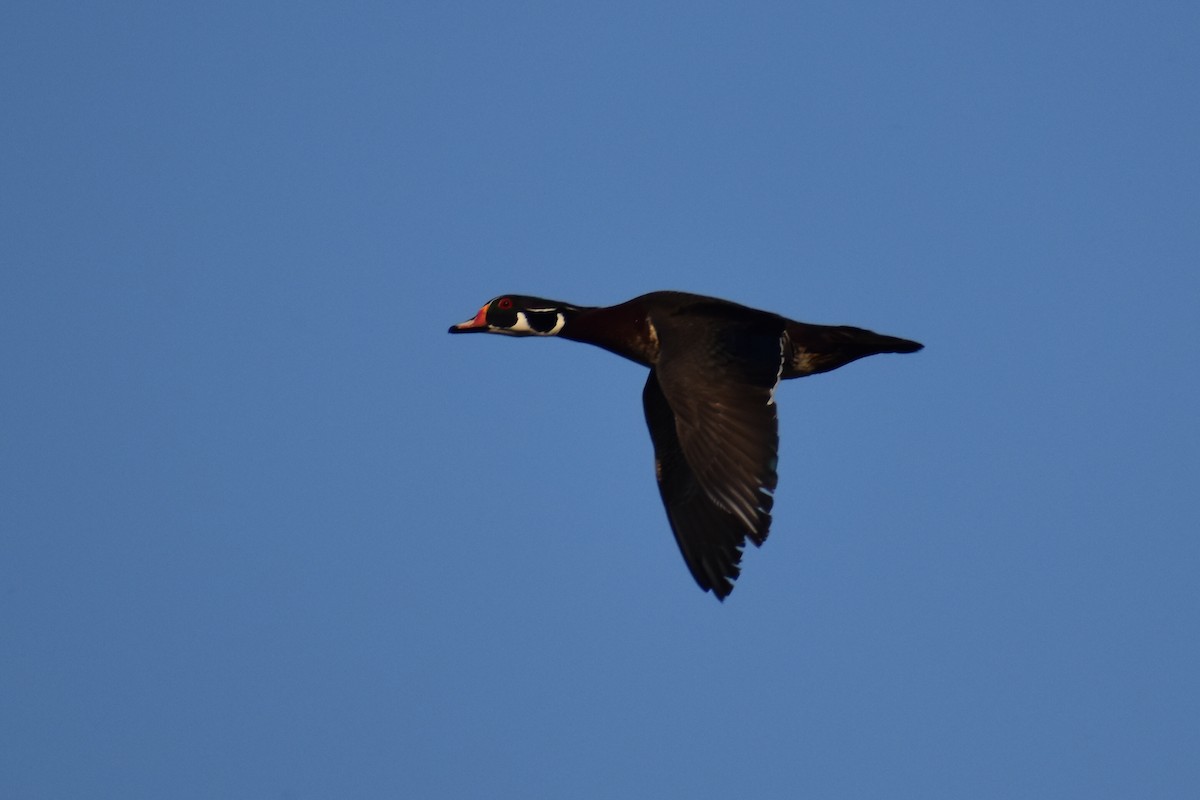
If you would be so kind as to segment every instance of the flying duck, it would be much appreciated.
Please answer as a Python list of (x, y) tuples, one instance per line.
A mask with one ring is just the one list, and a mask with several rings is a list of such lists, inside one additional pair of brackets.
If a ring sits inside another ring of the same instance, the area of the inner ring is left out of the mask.
[(883, 353), (915, 353), (923, 344), (854, 327), (809, 324), (721, 299), (673, 291), (658, 291), (610, 307), (588, 307), (510, 293), (488, 301), (472, 319), (449, 327), (449, 333), (490, 333), (517, 336), (555, 336), (598, 346), (651, 369), (643, 393), (644, 412), (654, 450), (656, 478), (669, 523), (687, 566), (699, 586), (723, 601), (733, 589), (746, 539), (761, 547), (768, 534), (777, 479), (778, 428), (774, 393), (779, 381), (830, 371), (863, 357)]

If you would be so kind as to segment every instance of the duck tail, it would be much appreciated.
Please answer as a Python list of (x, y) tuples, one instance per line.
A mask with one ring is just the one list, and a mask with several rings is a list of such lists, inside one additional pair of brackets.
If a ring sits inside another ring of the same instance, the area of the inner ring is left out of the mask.
[(833, 370), (864, 357), (886, 353), (914, 353), (924, 348), (923, 344), (903, 338), (880, 334), (865, 329), (849, 326), (830, 326), (796, 322), (789, 322), (786, 328), (792, 351), (790, 365), (785, 367), (782, 378), (795, 378)]

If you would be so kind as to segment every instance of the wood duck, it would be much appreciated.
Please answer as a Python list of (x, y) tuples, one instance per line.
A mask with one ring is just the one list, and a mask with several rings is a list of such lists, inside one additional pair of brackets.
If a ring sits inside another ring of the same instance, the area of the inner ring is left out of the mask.
[(501, 295), (486, 303), (473, 318), (448, 328), (450, 333), (490, 333), (517, 336), (553, 336), (596, 345), (651, 369), (643, 393), (644, 412), (655, 454), (655, 473), (670, 525), (688, 568), (699, 586), (722, 600), (733, 590), (746, 538), (760, 547), (768, 535), (777, 477), (778, 428), (774, 393), (779, 381), (830, 371), (863, 357), (883, 353), (913, 353), (923, 348), (919, 343), (854, 327), (803, 323), (721, 299), (661, 290), (609, 307), (587, 307), (522, 295)]

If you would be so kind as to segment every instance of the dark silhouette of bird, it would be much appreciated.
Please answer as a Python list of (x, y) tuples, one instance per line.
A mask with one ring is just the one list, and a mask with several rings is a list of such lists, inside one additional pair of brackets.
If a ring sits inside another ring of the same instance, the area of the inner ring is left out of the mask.
[(778, 436), (775, 391), (780, 380), (803, 377), (836, 369), (860, 358), (883, 353), (913, 353), (923, 348), (920, 343), (855, 327), (809, 324), (716, 298), (661, 290), (609, 307), (585, 307), (523, 295), (500, 295), (483, 306), (473, 318), (448, 328), (450, 333), (490, 333), (514, 336), (555, 336), (598, 346), (651, 369), (643, 393), (644, 412), (655, 454), (655, 473), (670, 525), (688, 568), (699, 586), (722, 600), (732, 592), (746, 539), (760, 547), (768, 535), (777, 480)]

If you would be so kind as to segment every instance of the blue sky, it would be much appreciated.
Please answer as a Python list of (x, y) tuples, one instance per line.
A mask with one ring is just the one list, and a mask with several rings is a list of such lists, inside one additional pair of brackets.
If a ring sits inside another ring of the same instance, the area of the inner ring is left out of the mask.
[[(0, 359), (3, 424), (0, 446), (0, 796), (25, 798), (752, 797), (1192, 797), (1200, 785), (1199, 386), (1200, 296), (1200, 13), (1194, 3), (1016, 3), (993, 4), (489, 3), (7, 5), (0, 13)], [(709, 293), (806, 321), (857, 325), (925, 342), (919, 355), (878, 357), (780, 388), (781, 462), (773, 531), (724, 605), (697, 590), (678, 555), (657, 496), (640, 398), (643, 369), (577, 343), (445, 335), (493, 295), (512, 291), (602, 306), (659, 288)]]

